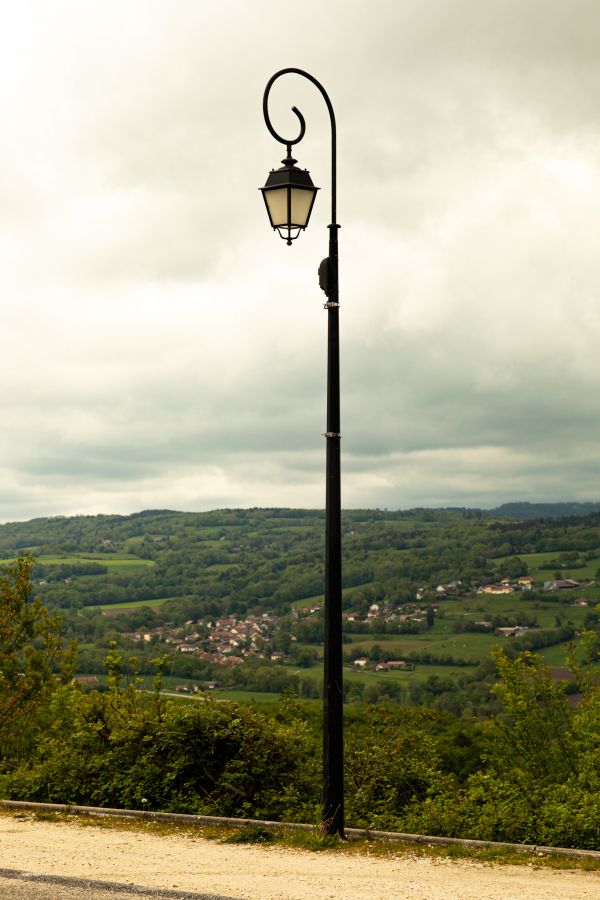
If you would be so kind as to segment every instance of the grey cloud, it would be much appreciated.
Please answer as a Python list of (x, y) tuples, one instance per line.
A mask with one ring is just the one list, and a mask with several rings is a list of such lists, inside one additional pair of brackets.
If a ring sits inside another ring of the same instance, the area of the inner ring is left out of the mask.
[(0, 58), (19, 68), (20, 78), (3, 77), (0, 99), (8, 136), (0, 151), (0, 293), (4, 309), (0, 349), (4, 363), (0, 491), (5, 517), (68, 511), (126, 511), (147, 506), (316, 505), (323, 502), (325, 324), (315, 269), (326, 252), (329, 194), (328, 118), (318, 91), (294, 77), (277, 85), (271, 113), (283, 131), (296, 126), (290, 106), (302, 108), (308, 129), (297, 156), (322, 188), (310, 230), (290, 249), (269, 231), (257, 188), (285, 150), (264, 129), (261, 92), (269, 75), (283, 65), (303, 65), (325, 82), (338, 116), (341, 233), (343, 493), (346, 505), (494, 504), (503, 499), (586, 499), (595, 494), (600, 387), (595, 354), (600, 336), (599, 277), (595, 239), (600, 201), (596, 3), (527, 0), (378, 2), (374, 11), (358, 0), (304, 6), (321, 24), (305, 33), (293, 27), (296, 9), (291, 3), (204, 3), (151, 0), (140, 13), (114, 1), (89, 9), (59, 0), (30, 20), (16, 9), (12, 48), (0, 36)]

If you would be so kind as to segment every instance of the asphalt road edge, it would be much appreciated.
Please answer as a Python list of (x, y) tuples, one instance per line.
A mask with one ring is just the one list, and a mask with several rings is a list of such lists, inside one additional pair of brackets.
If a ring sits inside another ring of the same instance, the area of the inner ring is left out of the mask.
[(30, 882), (46, 883), (82, 889), (106, 890), (116, 894), (157, 898), (157, 900), (238, 900), (238, 898), (211, 893), (201, 892), (194, 892), (172, 889), (157, 888), (119, 882), (101, 881), (64, 876), (36, 873), (24, 870), (4, 869), (0, 868), (0, 878), (11, 879)]

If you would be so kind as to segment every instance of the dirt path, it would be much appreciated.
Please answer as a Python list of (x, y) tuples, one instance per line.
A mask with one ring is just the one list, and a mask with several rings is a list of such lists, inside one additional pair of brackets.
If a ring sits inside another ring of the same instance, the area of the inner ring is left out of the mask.
[(134, 884), (163, 889), (214, 893), (244, 900), (400, 900), (572, 900), (596, 900), (600, 895), (600, 874), (545, 869), (523, 866), (490, 866), (464, 861), (453, 862), (414, 857), (371, 858), (340, 854), (220, 844), (187, 834), (168, 836), (79, 825), (74, 822), (44, 822), (0, 816), (0, 868)]

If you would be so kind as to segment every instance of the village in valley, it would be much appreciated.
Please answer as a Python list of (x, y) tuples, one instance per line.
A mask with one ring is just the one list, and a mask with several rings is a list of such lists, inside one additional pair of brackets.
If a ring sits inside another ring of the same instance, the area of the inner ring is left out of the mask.
[[(322, 602), (292, 608), (291, 616), (283, 617), (269, 611), (240, 618), (230, 615), (209, 619), (188, 619), (181, 627), (169, 622), (151, 629), (123, 633), (122, 637), (135, 645), (151, 644), (158, 648), (162, 645), (167, 652), (188, 655), (216, 666), (227, 668), (238, 666), (251, 659), (264, 659), (283, 664), (290, 661), (289, 646), (298, 642), (294, 627), (298, 622), (322, 618)], [(515, 578), (503, 578), (495, 582), (479, 585), (466, 585), (459, 580), (437, 585), (433, 591), (424, 587), (416, 591), (414, 602), (395, 605), (389, 602), (371, 603), (365, 616), (351, 611), (343, 613), (344, 627), (367, 637), (378, 632), (423, 634), (431, 627), (445, 600), (481, 595), (482, 599), (531, 591), (536, 588), (550, 593), (568, 591), (591, 586), (568, 578), (547, 580), (537, 586), (533, 577), (526, 575)], [(530, 624), (495, 625), (493, 603), (489, 603), (483, 619), (473, 621), (471, 630), (490, 633), (502, 638), (518, 638), (537, 626)], [(359, 669), (370, 669), (377, 672), (412, 670), (415, 663), (407, 659), (391, 659), (373, 660), (363, 655), (355, 655), (350, 651), (345, 662)], [(588, 607), (587, 598), (569, 598), (568, 606)], [(189, 683), (176, 686), (178, 691), (198, 690)], [(282, 626), (290, 631), (286, 640), (281, 640)], [(206, 687), (217, 687), (218, 681), (208, 681)]]

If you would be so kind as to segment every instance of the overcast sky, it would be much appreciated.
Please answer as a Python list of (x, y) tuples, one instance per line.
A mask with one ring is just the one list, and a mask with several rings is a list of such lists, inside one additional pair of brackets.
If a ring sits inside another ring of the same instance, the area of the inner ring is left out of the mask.
[(304, 67), (326, 86), (338, 119), (342, 391), (342, 498), (344, 507), (489, 506), (509, 500), (600, 499), (600, 26), (598, 0), (211, 0), (0, 0), (0, 352), (1, 366), (0, 520), (18, 520), (40, 515), (253, 506), (324, 506), (326, 316), (316, 271), (327, 250), (330, 196), (328, 115), (318, 90), (295, 75), (281, 78), (273, 89), (271, 115), (280, 133), (296, 133), (293, 104), (303, 111), (308, 131), (294, 154), (321, 188), (308, 231), (290, 248), (269, 227), (258, 188), (284, 155), (263, 124), (262, 93), (269, 77), (281, 67)]

